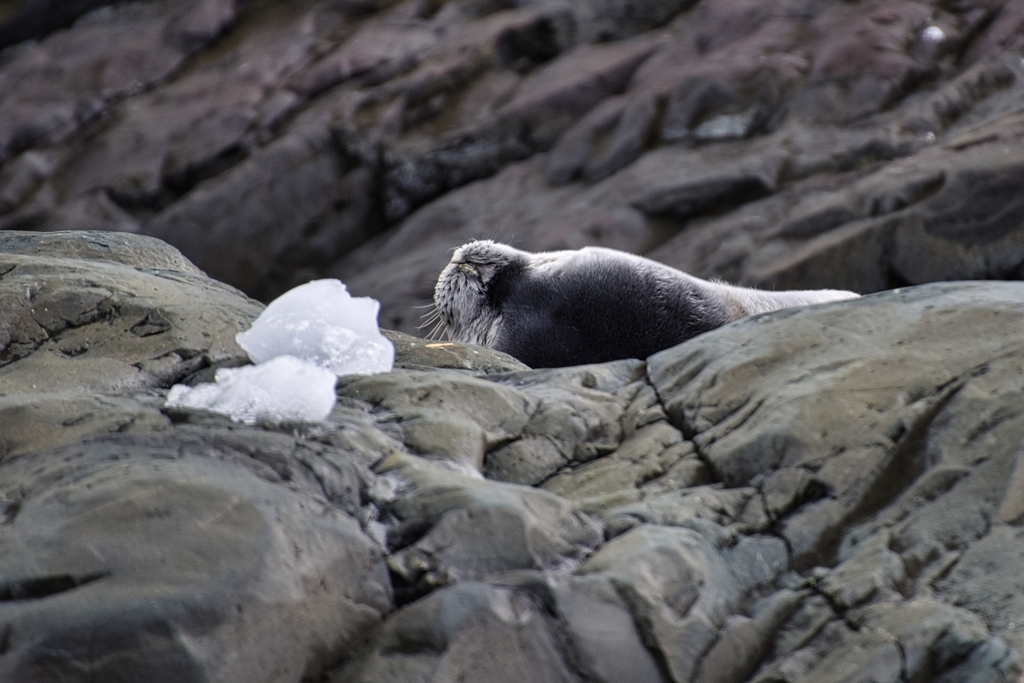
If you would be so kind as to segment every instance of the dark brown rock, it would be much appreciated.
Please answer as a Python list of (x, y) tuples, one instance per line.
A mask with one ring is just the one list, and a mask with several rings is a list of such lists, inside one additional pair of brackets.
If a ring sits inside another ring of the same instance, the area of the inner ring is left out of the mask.
[(696, 274), (773, 287), (839, 287), (865, 291), (956, 278), (1019, 278), (1023, 257), (1016, 243), (1021, 213), (1013, 191), (1021, 133), (1020, 11), (999, 0), (952, 6), (921, 0), (851, 4), (789, 0), (770, 9), (749, 0), (638, 3), (599, 0), (568, 6), (553, 1), (521, 5), (474, 0), (296, 4), (258, 9), (223, 0), (198, 0), (181, 6), (124, 2), (81, 16), (104, 3), (26, 3), (0, 23), (0, 38), (38, 37), (35, 44), (12, 45), (0, 61), (0, 120), (0, 228), (126, 230), (168, 239), (205, 270), (264, 300), (315, 276), (341, 275), (356, 291), (382, 300), (384, 324), (411, 333), (418, 322), (410, 309), (425, 300), (450, 248), (471, 237), (504, 238), (530, 250), (597, 244), (644, 253)]
[[(82, 137), (90, 124), (106, 112), (115, 101), (157, 85), (179, 68), (189, 53), (210, 43), (234, 20), (234, 3), (226, 0), (197, 0), (170, 8), (141, 3), (129, 3), (101, 10), (78, 21), (73, 28), (51, 34), (37, 44), (27, 44), (13, 49), (0, 72), (0, 87), (5, 93), (0, 109), (0, 163), (25, 150), (52, 145)], [(0, 41), (21, 35), (28, 39), (67, 24), (86, 9), (108, 3), (92, 2), (52, 3), (26, 3), (22, 13), (0, 26)], [(35, 22), (34, 30), (24, 26)]]

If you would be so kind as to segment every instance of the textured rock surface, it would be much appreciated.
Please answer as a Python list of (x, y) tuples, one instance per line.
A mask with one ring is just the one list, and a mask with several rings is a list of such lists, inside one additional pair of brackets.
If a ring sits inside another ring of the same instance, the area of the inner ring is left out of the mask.
[(411, 339), (396, 332), (397, 366), (390, 374), (338, 379), (338, 404), (324, 423), (248, 427), (214, 414), (163, 407), (171, 383), (200, 381), (217, 367), (245, 362), (233, 338), (262, 308), (236, 290), (206, 278), (169, 246), (136, 235), (8, 233), (0, 238), (0, 365), (0, 681), (120, 681), (513, 681), (698, 683), (892, 681), (1017, 681), (1022, 673), (1024, 518), (1023, 284), (974, 282), (930, 284), (822, 306), (769, 313), (721, 328), (645, 360), (537, 371), (483, 349)]
[(434, 281), (453, 247), (473, 237), (503, 239), (532, 251), (597, 244), (645, 254), (697, 275), (778, 288), (831, 287), (869, 292), (935, 280), (1024, 278), (1024, 114), (1024, 11), (1016, 0), (871, 0), (853, 3), (836, 0), (578, 0), (300, 0), (295, 2), (48, 0), (6, 0), (0, 11), (0, 228), (33, 230), (104, 229), (154, 235), (178, 247), (201, 269), (263, 301), (314, 277), (341, 277), (355, 293), (381, 300), (384, 326), (411, 333), (420, 322), (413, 306), (430, 300)]

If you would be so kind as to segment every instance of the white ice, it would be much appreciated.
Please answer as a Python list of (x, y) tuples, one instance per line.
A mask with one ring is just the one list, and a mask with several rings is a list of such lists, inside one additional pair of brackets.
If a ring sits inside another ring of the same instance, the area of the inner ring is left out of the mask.
[(290, 355), (312, 362), (337, 374), (372, 374), (391, 371), (394, 360), (394, 345), (381, 334), (377, 324), (380, 303), (368, 297), (352, 297), (344, 284), (337, 280), (324, 279), (310, 282), (290, 290), (273, 301), (257, 319), (250, 329), (237, 335), (236, 339), (255, 363), (261, 363), (282, 355)]
[(931, 25), (924, 29), (922, 36), (927, 42), (940, 42), (944, 40), (946, 36), (943, 30), (939, 26)]
[(171, 388), (166, 399), (166, 406), (204, 409), (228, 415), (235, 421), (251, 424), (260, 422), (319, 421), (327, 417), (335, 403), (335, 373), (311, 363), (291, 356), (279, 356), (267, 362), (253, 366), (218, 369), (215, 375), (216, 383), (207, 383), (196, 386), (176, 385)]
[(270, 304), (247, 331), (237, 334), (236, 339), (256, 365), (233, 369), (219, 369), (215, 375), (215, 382), (194, 387), (175, 385), (168, 394), (165, 405), (205, 409), (229, 415), (234, 420), (245, 423), (324, 420), (335, 405), (335, 376), (345, 374), (369, 374), (391, 371), (394, 359), (394, 345), (381, 334), (377, 324), (379, 303), (371, 298), (351, 298), (344, 284), (336, 280), (318, 280), (290, 290)]

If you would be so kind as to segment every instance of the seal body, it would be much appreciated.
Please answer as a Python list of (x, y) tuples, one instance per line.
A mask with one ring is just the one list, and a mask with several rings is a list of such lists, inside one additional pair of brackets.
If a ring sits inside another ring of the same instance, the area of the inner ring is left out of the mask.
[(858, 297), (852, 292), (833, 290), (770, 292), (705, 281), (646, 258), (606, 248), (590, 247), (572, 251), (531, 253), (486, 240), (471, 242), (457, 249), (438, 279), (434, 297), (436, 310), (451, 340), (486, 346), (509, 354), (532, 367), (557, 367), (646, 357), (702, 333), (750, 315), (788, 307)]

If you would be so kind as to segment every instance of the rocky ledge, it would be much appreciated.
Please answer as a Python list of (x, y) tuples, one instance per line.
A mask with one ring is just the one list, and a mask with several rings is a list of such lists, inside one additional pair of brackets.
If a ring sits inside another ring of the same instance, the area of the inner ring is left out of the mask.
[(647, 359), (538, 371), (487, 350), (396, 336), (399, 364), (391, 374), (341, 377), (336, 407), (325, 423), (246, 427), (214, 414), (162, 408), (169, 385), (206, 378), (213, 368), (246, 362), (232, 337), (260, 313), (261, 305), (201, 273), (173, 249), (152, 238), (110, 233), (3, 233), (0, 238), (0, 681), (292, 682), (415, 681), (703, 682), (1017, 681), (1024, 644), (1024, 385), (1024, 283), (931, 284), (834, 304), (764, 315), (724, 327)]

